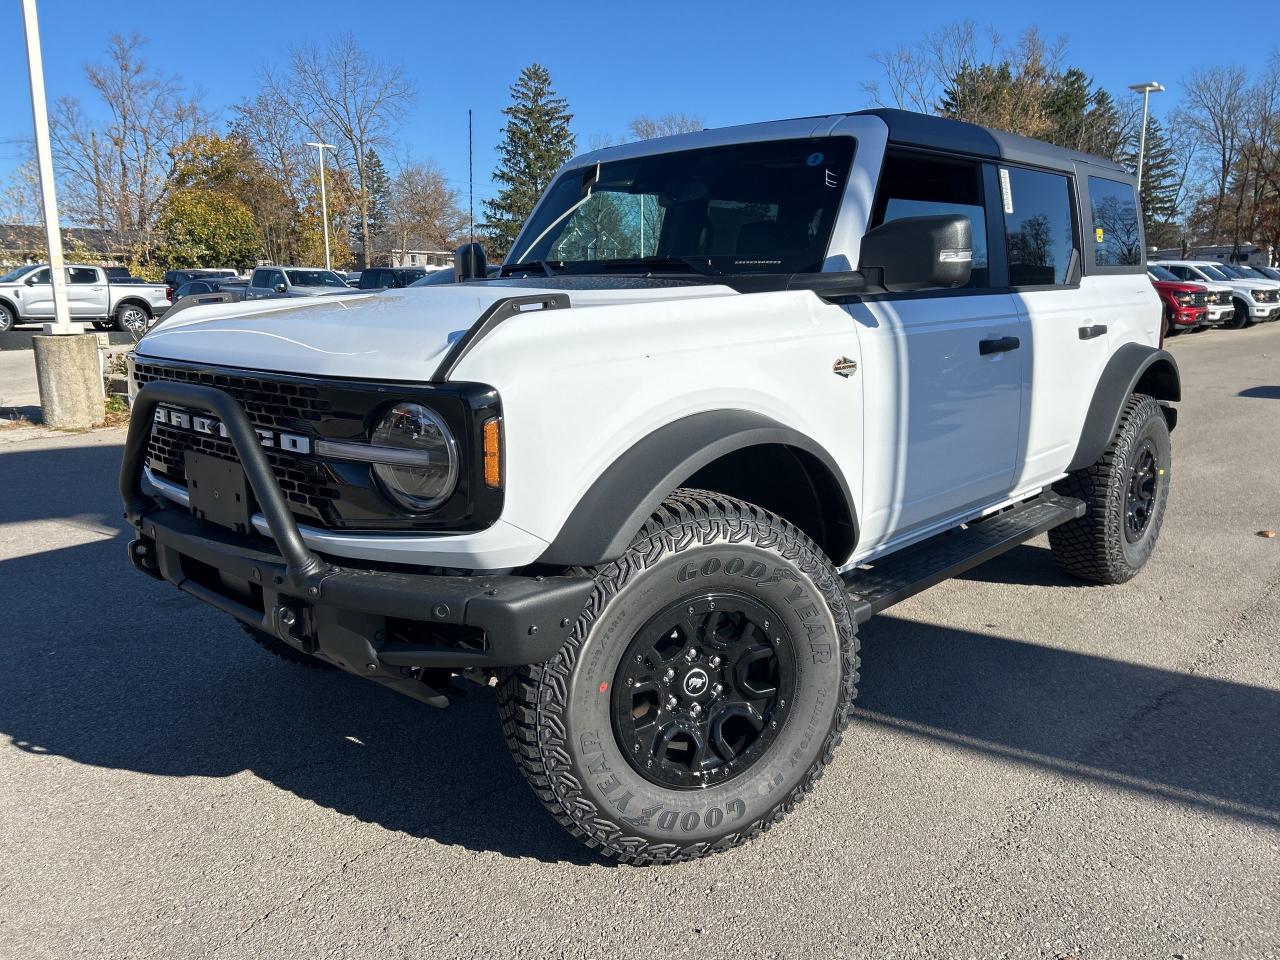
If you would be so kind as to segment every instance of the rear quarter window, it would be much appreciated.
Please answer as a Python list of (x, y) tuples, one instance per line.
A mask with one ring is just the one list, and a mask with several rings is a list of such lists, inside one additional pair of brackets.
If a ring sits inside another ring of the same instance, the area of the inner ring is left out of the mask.
[(1136, 267), (1142, 263), (1142, 233), (1138, 203), (1134, 188), (1130, 184), (1098, 177), (1089, 176), (1088, 183), (1093, 234), (1092, 241), (1094, 264), (1098, 267)]

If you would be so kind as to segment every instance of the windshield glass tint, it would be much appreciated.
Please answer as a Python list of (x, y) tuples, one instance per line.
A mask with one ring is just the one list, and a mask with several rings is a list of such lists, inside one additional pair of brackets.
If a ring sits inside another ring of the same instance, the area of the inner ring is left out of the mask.
[(1242, 265), (1236, 264), (1232, 269), (1238, 274), (1244, 277), (1254, 279), (1268, 279), (1265, 275), (1258, 271), (1246, 265)]
[(1148, 273), (1155, 279), (1160, 281), (1171, 282), (1177, 281), (1178, 278), (1170, 271), (1164, 267), (1156, 265), (1148, 265)]
[(564, 261), (566, 272), (606, 269), (665, 270), (673, 264), (635, 264), (638, 259), (675, 260), (695, 258), (714, 272), (727, 274), (817, 271), (821, 268), (852, 160), (854, 144), (848, 137), (741, 144), (685, 151), (604, 163), (593, 166), (569, 170), (555, 182), (518, 241), (509, 262)]
[(322, 270), (288, 270), (286, 273), (291, 284), (297, 286), (325, 287), (329, 286), (347, 288), (347, 283), (334, 272)]
[(1222, 281), (1232, 279), (1226, 272), (1212, 266), (1207, 265), (1203, 265), (1196, 268), (1203, 274), (1212, 279)]
[(24, 265), (14, 269), (0, 277), (0, 283), (9, 283), (15, 281), (28, 271), (32, 269), (30, 265)]

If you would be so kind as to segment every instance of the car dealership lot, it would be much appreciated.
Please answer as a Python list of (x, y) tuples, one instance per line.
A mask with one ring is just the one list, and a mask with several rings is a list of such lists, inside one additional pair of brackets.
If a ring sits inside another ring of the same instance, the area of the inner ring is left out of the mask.
[(608, 956), (633, 943), (667, 956), (1248, 957), (1280, 955), (1280, 541), (1255, 535), (1280, 526), (1280, 328), (1268, 326), (1225, 334), (1194, 334), (1170, 342), (1185, 377), (1169, 514), (1155, 560), (1133, 584), (1114, 588), (1084, 587), (1058, 574), (1042, 539), (907, 602), (863, 628), (863, 677), (857, 718), (827, 775), (799, 812), (758, 841), (723, 856), (674, 867), (622, 868), (591, 858), (543, 812), (507, 756), (487, 690), (443, 714), (349, 676), (297, 669), (266, 656), (229, 620), (130, 569), (114, 480), (124, 431), (58, 436), (18, 429), (0, 432), (0, 628), (6, 660), (0, 681), (0, 956)]

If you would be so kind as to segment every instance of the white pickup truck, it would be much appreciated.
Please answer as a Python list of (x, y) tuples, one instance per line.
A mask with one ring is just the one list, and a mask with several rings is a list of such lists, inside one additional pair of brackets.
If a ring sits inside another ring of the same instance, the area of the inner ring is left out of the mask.
[[(99, 329), (116, 329), (140, 336), (152, 319), (161, 316), (169, 307), (164, 284), (111, 283), (104, 269), (96, 266), (72, 264), (66, 266), (70, 314), (73, 320), (91, 322)], [(19, 267), (0, 277), (0, 333), (6, 332), (23, 323), (42, 323), (54, 320), (54, 303), (49, 265), (36, 264)]]

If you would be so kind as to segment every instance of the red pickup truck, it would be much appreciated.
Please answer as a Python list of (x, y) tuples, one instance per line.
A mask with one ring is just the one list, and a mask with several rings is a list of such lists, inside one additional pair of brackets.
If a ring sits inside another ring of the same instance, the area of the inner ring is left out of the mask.
[(1207, 323), (1208, 289), (1204, 285), (1181, 280), (1166, 268), (1149, 263), (1148, 274), (1164, 306), (1165, 336), (1174, 336), (1184, 331), (1193, 330)]

